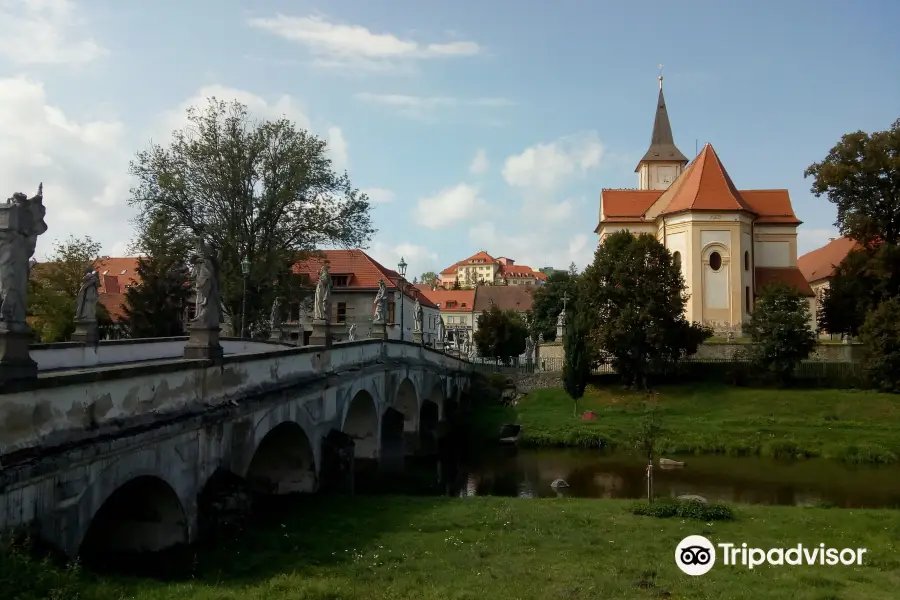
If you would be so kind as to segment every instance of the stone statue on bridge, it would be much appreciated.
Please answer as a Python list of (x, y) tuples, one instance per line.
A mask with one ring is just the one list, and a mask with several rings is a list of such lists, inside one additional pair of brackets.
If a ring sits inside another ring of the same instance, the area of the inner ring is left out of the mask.
[(533, 363), (535, 346), (533, 336), (529, 334), (525, 342), (525, 358), (527, 363)]
[(442, 316), (439, 316), (438, 323), (437, 337), (437, 341), (444, 342), (446, 333), (446, 329), (444, 321)]
[(192, 321), (192, 328), (211, 330), (220, 328), (222, 313), (220, 289), (220, 268), (222, 256), (221, 251), (217, 252), (201, 237), (197, 237), (197, 249), (191, 258), (195, 283), (196, 298), (195, 302), (196, 314)]
[(373, 302), (374, 309), (373, 314), (373, 324), (382, 324), (386, 323), (386, 298), (387, 292), (385, 283), (383, 279), (379, 279), (378, 286), (379, 286), (378, 291)]
[(81, 321), (96, 321), (96, 307), (99, 295), (99, 274), (93, 267), (89, 267), (84, 275), (76, 297), (76, 313), (75, 318), (76, 322)]
[(42, 184), (40, 184), (36, 195), (30, 199), (23, 193), (16, 193), (0, 206), (0, 382), (15, 379), (29, 379), (37, 377), (37, 364), (28, 356), (33, 333), (26, 321), (28, 280), (32, 264), (30, 260), (35, 253), (37, 238), (46, 232), (48, 227), (45, 221), (46, 210), (43, 204)]
[(330, 323), (330, 299), (332, 283), (330, 273), (327, 265), (323, 265), (319, 273), (315, 294), (313, 317), (314, 320)]
[(282, 297), (276, 297), (273, 302), (270, 313), (270, 330), (275, 331), (280, 330), (282, 326), (282, 320), (281, 309)]
[(413, 310), (414, 322), (414, 332), (422, 332), (423, 316), (423, 309), (417, 295), (416, 298)]
[(355, 341), (356, 337), (356, 331), (357, 325), (355, 324), (351, 324), (348, 331), (348, 341)]
[(30, 199), (23, 193), (16, 193), (4, 204), (0, 205), (0, 318), (6, 331), (18, 331), (22, 333), (31, 333), (25, 321), (26, 314), (28, 279), (31, 259), (35, 252), (37, 237), (47, 231), (48, 227), (44, 219), (46, 211), (43, 201), (41, 184), (36, 195)]

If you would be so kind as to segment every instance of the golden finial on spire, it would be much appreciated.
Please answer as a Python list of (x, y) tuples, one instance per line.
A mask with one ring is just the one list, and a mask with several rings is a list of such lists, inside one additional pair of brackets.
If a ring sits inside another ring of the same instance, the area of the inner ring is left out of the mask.
[(663, 64), (659, 64), (658, 66), (659, 70), (659, 75), (658, 77), (660, 90), (662, 90), (663, 80), (662, 70), (664, 65)]

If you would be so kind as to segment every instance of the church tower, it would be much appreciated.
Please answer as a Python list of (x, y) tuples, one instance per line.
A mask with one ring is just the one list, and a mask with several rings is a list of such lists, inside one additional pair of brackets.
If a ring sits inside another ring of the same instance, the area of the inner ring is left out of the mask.
[(667, 189), (683, 171), (688, 162), (686, 158), (675, 145), (663, 93), (663, 78), (661, 72), (659, 76), (659, 93), (650, 146), (648, 150), (636, 167), (635, 172), (639, 174), (639, 190)]

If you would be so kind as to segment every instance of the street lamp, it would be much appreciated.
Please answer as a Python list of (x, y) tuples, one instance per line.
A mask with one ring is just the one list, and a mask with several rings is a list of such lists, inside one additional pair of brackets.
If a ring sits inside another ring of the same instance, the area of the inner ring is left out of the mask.
[(400, 275), (399, 287), (401, 295), (401, 341), (405, 341), (404, 320), (404, 295), (403, 282), (405, 278), (407, 267), (408, 266), (402, 256), (398, 266), (398, 271)]
[(249, 336), (249, 332), (246, 323), (247, 284), (247, 282), (250, 272), (250, 262), (246, 255), (242, 258), (241, 266), (241, 270), (243, 278), (243, 292), (242, 301), (241, 324), (242, 331), (241, 332), (241, 338), (246, 340)]

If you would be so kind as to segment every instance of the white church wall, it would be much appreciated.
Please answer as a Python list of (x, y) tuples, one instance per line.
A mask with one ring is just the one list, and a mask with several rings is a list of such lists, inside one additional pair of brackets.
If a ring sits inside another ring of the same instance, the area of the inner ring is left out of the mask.
[(756, 266), (761, 267), (787, 267), (792, 266), (790, 253), (791, 247), (790, 242), (784, 241), (767, 240), (755, 242)]
[(701, 247), (704, 248), (710, 244), (720, 244), (730, 251), (732, 245), (731, 242), (731, 232), (727, 230), (701, 230)]
[[(747, 305), (748, 291), (749, 289), (749, 302), (752, 308), (753, 296), (752, 297), (753, 284), (753, 270), (755, 267), (752, 249), (752, 238), (748, 227), (742, 227), (740, 248), (739, 249), (741, 276), (741, 305), (742, 321), (749, 318), (749, 311)], [(748, 254), (745, 260), (745, 253)]]

